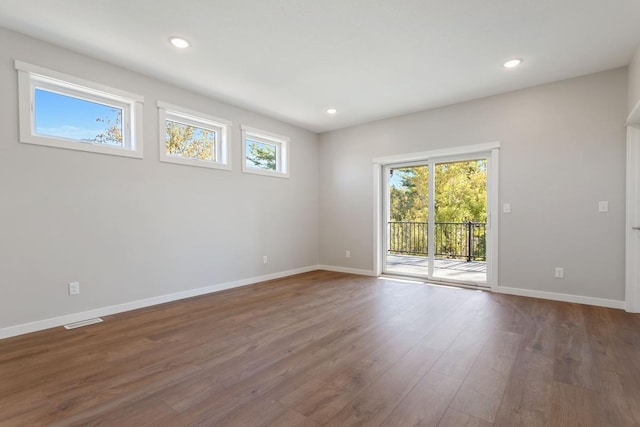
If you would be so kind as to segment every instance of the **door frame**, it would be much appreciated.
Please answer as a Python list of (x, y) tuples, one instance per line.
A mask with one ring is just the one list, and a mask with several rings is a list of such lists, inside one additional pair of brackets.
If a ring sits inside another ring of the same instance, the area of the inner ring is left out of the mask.
[(486, 238), (487, 252), (487, 285), (493, 291), (498, 291), (498, 254), (499, 184), (499, 154), (500, 142), (491, 142), (489, 143), (454, 147), (437, 150), (380, 157), (373, 159), (373, 174), (374, 204), (373, 223), (374, 249), (373, 254), (374, 274), (379, 277), (382, 273), (384, 260), (385, 242), (384, 234), (386, 229), (384, 209), (386, 205), (383, 193), (386, 189), (388, 177), (384, 174), (385, 167), (389, 165), (419, 163), (429, 164), (432, 169), (436, 162), (453, 160), (476, 156), (487, 158), (487, 234)]
[(625, 233), (625, 307), (626, 311), (634, 313), (640, 312), (640, 232), (632, 228), (640, 225), (640, 201), (638, 196), (640, 191), (640, 102), (638, 102), (628, 117), (626, 125), (627, 129), (626, 156), (626, 210)]

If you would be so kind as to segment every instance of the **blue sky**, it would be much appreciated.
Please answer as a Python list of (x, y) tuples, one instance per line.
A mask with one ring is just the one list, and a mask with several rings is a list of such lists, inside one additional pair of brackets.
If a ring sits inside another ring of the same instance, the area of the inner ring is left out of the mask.
[(97, 118), (109, 119), (113, 124), (119, 112), (111, 107), (39, 89), (35, 90), (36, 131), (38, 134), (62, 137), (78, 140), (94, 138), (97, 134), (101, 133), (109, 126), (105, 123), (96, 121)]
[(390, 177), (389, 181), (389, 185), (400, 189), (400, 188), (404, 188), (402, 179), (403, 175), (400, 171), (404, 169), (395, 169), (394, 168), (393, 173)]
[(389, 181), (389, 185), (397, 188), (401, 188), (402, 186), (402, 182), (401, 175), (398, 173), (394, 171), (394, 172), (391, 176)]

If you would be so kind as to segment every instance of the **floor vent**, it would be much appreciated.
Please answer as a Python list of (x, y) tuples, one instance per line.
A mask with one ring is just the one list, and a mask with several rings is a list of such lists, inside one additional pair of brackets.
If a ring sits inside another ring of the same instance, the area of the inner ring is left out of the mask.
[(104, 321), (100, 318), (92, 318), (94, 319), (89, 319), (64, 325), (64, 328), (70, 330), (68, 329), (73, 329), (94, 324), (103, 322)]

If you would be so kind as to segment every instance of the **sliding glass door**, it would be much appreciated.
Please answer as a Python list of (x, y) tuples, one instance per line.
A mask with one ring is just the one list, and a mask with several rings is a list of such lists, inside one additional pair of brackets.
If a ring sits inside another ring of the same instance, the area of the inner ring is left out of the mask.
[(388, 274), (421, 277), (433, 280), (487, 286), (487, 191), (488, 185), (487, 158), (476, 158), (434, 161), (412, 164), (386, 165), (385, 170), (385, 183), (383, 187), (386, 218), (384, 236), (383, 272)]

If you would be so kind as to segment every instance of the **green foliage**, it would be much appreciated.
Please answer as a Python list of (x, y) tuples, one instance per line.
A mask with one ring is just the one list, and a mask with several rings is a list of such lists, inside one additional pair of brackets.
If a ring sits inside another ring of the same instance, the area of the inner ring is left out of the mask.
[[(464, 222), (486, 223), (486, 178), (486, 160), (477, 160), (435, 164), (435, 226), (434, 246), (435, 254), (440, 257), (485, 259), (485, 241), (484, 228)], [(423, 255), (427, 253), (429, 240), (427, 223), (429, 218), (428, 196), (429, 170), (427, 166), (393, 169), (392, 185), (390, 189), (390, 219), (389, 238), (389, 253), (406, 253)], [(469, 245), (469, 233), (473, 235)]]
[(459, 222), (468, 221), (486, 223), (487, 182), (486, 177), (486, 160), (460, 162), (439, 164), (436, 165), (435, 197), (435, 222)]
[(247, 146), (248, 150), (246, 156), (247, 164), (250, 166), (261, 169), (271, 170), (275, 171), (277, 169), (276, 160), (277, 155), (275, 146), (255, 141), (248, 140)]
[(166, 146), (167, 154), (185, 158), (211, 161), (215, 161), (216, 154), (215, 151), (215, 143), (216, 133), (212, 131), (168, 120), (166, 122)]
[(391, 204), (390, 215), (390, 221), (398, 222), (403, 221), (407, 221), (410, 216), (408, 212), (413, 212), (414, 199), (408, 191), (392, 186), (390, 189), (390, 200)]
[[(435, 164), (435, 222), (486, 222), (486, 160), (481, 160)], [(429, 169), (425, 166), (397, 169), (392, 172), (400, 175), (401, 185), (390, 187), (390, 221), (407, 221), (428, 222), (428, 177)]]

